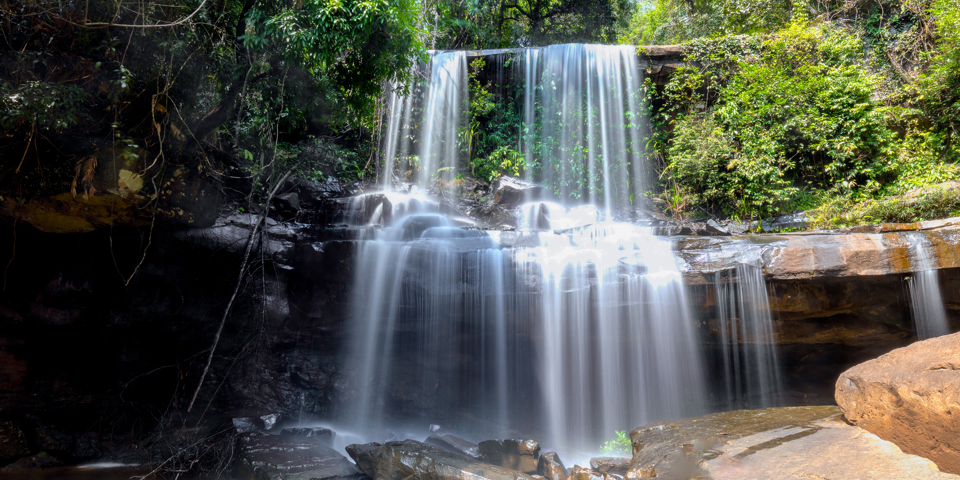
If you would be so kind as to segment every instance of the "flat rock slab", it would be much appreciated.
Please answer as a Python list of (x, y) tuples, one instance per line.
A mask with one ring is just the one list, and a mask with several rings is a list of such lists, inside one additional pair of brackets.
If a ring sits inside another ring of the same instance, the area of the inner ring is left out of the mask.
[(905, 452), (925, 457), (934, 461), (943, 471), (960, 474), (960, 375), (960, 333), (917, 342), (856, 366), (840, 375), (836, 385), (836, 399), (848, 421), (894, 443)]
[(273, 479), (294, 480), (326, 480), (366, 479), (369, 478), (344, 456), (326, 445), (317, 437), (304, 437), (292, 435), (272, 435), (255, 434), (242, 437), (243, 452), (242, 463), (250, 477), (259, 480)]
[(459, 480), (473, 479), (506, 480), (532, 480), (534, 477), (510, 469), (481, 462), (463, 455), (456, 454), (421, 442), (406, 440), (401, 442), (389, 442), (381, 447), (361, 452), (358, 457), (357, 464), (366, 474), (378, 480), (401, 479)]
[(957, 475), (940, 472), (934, 463), (924, 458), (903, 453), (898, 447), (858, 427), (844, 423), (839, 407), (788, 407), (719, 413), (698, 417), (652, 423), (636, 429), (630, 434), (635, 453), (625, 478), (647, 478), (651, 477), (686, 478), (698, 476), (702, 478), (748, 480), (812, 479), (847, 480), (862, 479), (909, 480), (916, 479), (960, 479)]

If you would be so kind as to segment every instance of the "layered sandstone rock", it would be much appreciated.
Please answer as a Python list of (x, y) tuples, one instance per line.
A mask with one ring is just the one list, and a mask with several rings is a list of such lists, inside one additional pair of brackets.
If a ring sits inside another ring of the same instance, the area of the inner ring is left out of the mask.
[(903, 451), (931, 459), (944, 471), (960, 474), (960, 333), (915, 343), (854, 367), (842, 374), (836, 384), (836, 399), (848, 421), (898, 445)]
[(881, 479), (938, 479), (943, 480), (960, 478), (940, 471), (929, 460), (904, 453), (893, 444), (841, 420), (840, 409), (832, 406), (817, 407), (786, 407), (726, 412), (691, 418), (655, 422), (633, 430), (631, 436), (634, 454), (625, 478), (702, 478), (739, 480), (820, 479), (842, 480)]

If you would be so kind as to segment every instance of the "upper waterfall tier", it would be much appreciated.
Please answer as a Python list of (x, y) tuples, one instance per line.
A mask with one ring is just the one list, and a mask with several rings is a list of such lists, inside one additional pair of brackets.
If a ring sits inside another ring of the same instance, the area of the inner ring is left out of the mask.
[[(400, 181), (414, 182), (427, 189), (446, 189), (463, 174), (477, 174), (477, 168), (488, 168), (498, 172), (507, 167), (524, 179), (545, 185), (547, 195), (564, 204), (588, 203), (602, 206), (605, 211), (634, 209), (639, 205), (648, 175), (644, 152), (649, 130), (642, 63), (635, 47), (571, 44), (503, 51), (493, 55), (495, 81), (492, 86), (481, 83), (482, 63), (467, 68), (467, 51), (435, 52), (417, 75), (424, 80), (412, 86), (406, 96), (398, 86), (390, 92), (379, 181), (387, 190)], [(492, 107), (501, 109), (497, 137), (477, 146), (484, 123)]]

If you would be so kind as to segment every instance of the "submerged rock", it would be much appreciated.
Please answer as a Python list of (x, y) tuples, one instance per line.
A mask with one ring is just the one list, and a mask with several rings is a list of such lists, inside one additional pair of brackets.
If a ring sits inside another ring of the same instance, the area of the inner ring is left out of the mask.
[(955, 475), (940, 472), (933, 462), (913, 455), (905, 454), (893, 444), (843, 421), (839, 407), (826, 406), (822, 407), (785, 407), (755, 410), (726, 412), (690, 418), (655, 422), (631, 431), (634, 455), (624, 478), (646, 478), (653, 477), (686, 478), (697, 476), (714, 479), (765, 480), (808, 478), (828, 478), (832, 480), (877, 479), (958, 479)]
[(457, 454), (413, 440), (405, 440), (401, 442), (390, 442), (378, 448), (367, 450), (359, 454), (357, 464), (363, 472), (375, 479), (415, 479), (458, 480), (480, 478), (495, 480), (510, 480), (533, 479), (534, 477), (499, 466), (483, 463), (463, 455)]
[(567, 476), (566, 469), (563, 464), (557, 453), (553, 452), (546, 452), (541, 455), (538, 461), (537, 471), (540, 475), (549, 480), (567, 480)]
[(537, 468), (540, 450), (539, 444), (532, 440), (504, 439), (502, 440), (490, 440), (479, 443), (479, 450), (481, 455), (487, 462), (515, 470), (533, 474), (537, 473)]
[(258, 479), (308, 480), (333, 479), (365, 479), (366, 475), (342, 455), (326, 445), (319, 438), (290, 435), (273, 435), (253, 434), (242, 437), (243, 454), (242, 459), (243, 469)]
[(841, 374), (836, 384), (836, 400), (848, 421), (897, 445), (905, 452), (931, 459), (944, 471), (960, 474), (960, 423), (957, 419), (960, 397), (960, 333), (917, 342), (856, 366)]

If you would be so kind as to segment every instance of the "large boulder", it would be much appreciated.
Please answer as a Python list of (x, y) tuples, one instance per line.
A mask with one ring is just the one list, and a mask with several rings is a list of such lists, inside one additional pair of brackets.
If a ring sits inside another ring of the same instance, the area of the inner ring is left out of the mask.
[(352, 479), (362, 480), (368, 478), (360, 470), (341, 454), (324, 444), (320, 438), (289, 435), (246, 434), (242, 439), (243, 452), (241, 464), (246, 473), (256, 479), (310, 480), (333, 479), (341, 480)]
[(567, 480), (567, 471), (557, 453), (553, 452), (546, 452), (541, 455), (538, 461), (538, 474), (549, 480)]
[(445, 450), (475, 458), (480, 458), (479, 447), (478, 445), (450, 434), (444, 435), (431, 435), (427, 437), (424, 443), (441, 448)]
[(543, 187), (539, 185), (519, 179), (511, 177), (503, 176), (498, 179), (493, 186), (494, 198), (494, 203), (514, 207), (518, 206), (523, 203), (539, 199), (542, 197)]
[(915, 343), (854, 367), (842, 374), (836, 382), (836, 400), (848, 421), (897, 445), (905, 452), (932, 459), (943, 471), (960, 474), (960, 375), (960, 332)]
[(406, 440), (399, 442), (389, 442), (381, 447), (361, 452), (358, 457), (357, 464), (367, 475), (378, 480), (405, 479), (458, 480), (472, 478), (483, 478), (491, 480), (533, 480), (531, 476), (499, 466), (483, 463), (463, 455), (457, 454), (413, 440)]
[(490, 440), (479, 443), (479, 450), (481, 455), (487, 462), (531, 474), (536, 474), (540, 451), (540, 447), (538, 443), (532, 440), (505, 439), (501, 440)]
[(0, 420), (0, 464), (8, 462), (29, 455), (31, 451), (28, 445), (27, 437), (17, 423), (9, 420)]
[(843, 421), (840, 408), (832, 406), (814, 407), (786, 407), (717, 413), (698, 417), (655, 422), (633, 430), (630, 435), (634, 454), (625, 478), (702, 478), (740, 480), (769, 480), (811, 478), (838, 480), (882, 479), (960, 479), (960, 477), (939, 471), (934, 463), (926, 459), (904, 453), (895, 445)]

